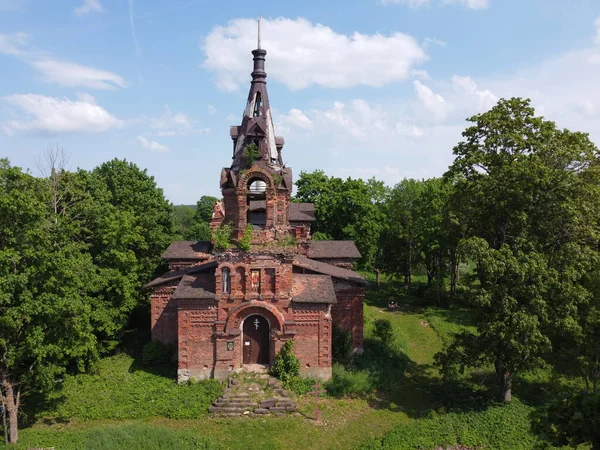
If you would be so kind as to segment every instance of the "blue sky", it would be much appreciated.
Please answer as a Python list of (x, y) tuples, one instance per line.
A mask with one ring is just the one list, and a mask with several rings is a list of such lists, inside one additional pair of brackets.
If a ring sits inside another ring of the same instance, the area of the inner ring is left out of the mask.
[(37, 174), (37, 159), (48, 146), (61, 146), (69, 156), (69, 167), (90, 169), (114, 157), (125, 158), (148, 170), (172, 202), (191, 204), (204, 194), (217, 195), (220, 168), (231, 163), (230, 125), (239, 125), (245, 104), (252, 64), (251, 50), (256, 47), (256, 16), (263, 15), (263, 46), (267, 51), (268, 86), (277, 134), (286, 137), (283, 158), (295, 173), (320, 169), (331, 175), (382, 179), (391, 186), (405, 177), (424, 178), (441, 175), (452, 160), (452, 148), (460, 139), (467, 117), (490, 108), (500, 97), (530, 96), (537, 111), (562, 127), (588, 132), (598, 145), (600, 137), (600, 0), (419, 0), (237, 1), (217, 2), (181, 0), (0, 0), (0, 156)]

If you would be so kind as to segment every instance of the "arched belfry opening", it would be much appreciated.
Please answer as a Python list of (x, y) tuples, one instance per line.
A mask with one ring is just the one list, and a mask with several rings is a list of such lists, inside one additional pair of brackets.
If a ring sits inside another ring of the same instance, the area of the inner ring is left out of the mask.
[(247, 186), (247, 224), (250, 224), (254, 230), (260, 230), (265, 228), (267, 220), (266, 209), (266, 199), (267, 183), (263, 180), (259, 178), (249, 178)]
[(255, 98), (253, 113), (253, 117), (258, 117), (261, 115), (262, 105), (262, 97), (260, 92), (257, 92)]

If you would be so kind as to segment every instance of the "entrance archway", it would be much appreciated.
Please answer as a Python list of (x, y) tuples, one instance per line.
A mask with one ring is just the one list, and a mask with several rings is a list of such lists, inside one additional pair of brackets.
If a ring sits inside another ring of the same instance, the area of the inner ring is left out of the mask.
[(243, 327), (243, 364), (269, 364), (269, 339), (270, 331), (269, 322), (263, 317), (259, 315), (250, 315), (244, 320)]

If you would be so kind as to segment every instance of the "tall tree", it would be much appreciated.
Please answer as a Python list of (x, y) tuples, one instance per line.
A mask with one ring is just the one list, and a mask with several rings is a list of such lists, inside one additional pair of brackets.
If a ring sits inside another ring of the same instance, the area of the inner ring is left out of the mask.
[(314, 203), (315, 207), (316, 222), (313, 226), (313, 233), (318, 233), (321, 238), (327, 237), (332, 239), (349, 240), (354, 240), (362, 256), (360, 264), (363, 268), (372, 269), (374, 264), (379, 243), (380, 235), (384, 227), (385, 216), (383, 206), (387, 194), (387, 190), (383, 183), (374, 179), (366, 181), (349, 178), (345, 180), (335, 177), (328, 177), (321, 170), (310, 173), (302, 172), (296, 183), (298, 189), (296, 197), (297, 201)]
[(472, 286), (473, 300), (479, 319), (477, 333), (463, 333), (438, 359), (446, 372), (491, 361), (495, 367), (503, 401), (511, 401), (512, 381), (515, 373), (542, 364), (544, 354), (549, 350), (553, 329), (565, 333), (574, 333), (581, 329), (574, 316), (576, 310), (590, 302), (590, 294), (582, 285), (582, 278), (591, 268), (597, 258), (596, 249), (600, 238), (597, 211), (600, 205), (599, 152), (586, 134), (557, 129), (554, 123), (536, 116), (528, 100), (515, 98), (501, 101), (489, 111), (468, 119), (475, 124), (463, 132), (464, 141), (453, 148), (456, 158), (446, 175), (455, 187), (452, 201), (465, 224), (467, 241), (463, 245), (477, 264), (476, 281)]
[(57, 202), (46, 180), (37, 179), (10, 165), (7, 160), (0, 160), (0, 397), (9, 419), (9, 441), (15, 443), (18, 439), (18, 414), (22, 398), (29, 390), (48, 387), (56, 377), (64, 372), (70, 363), (81, 368), (96, 356), (96, 341), (90, 321), (91, 309), (87, 283), (94, 278), (94, 268), (85, 245), (74, 238), (73, 229), (60, 211), (64, 209), (64, 202)]

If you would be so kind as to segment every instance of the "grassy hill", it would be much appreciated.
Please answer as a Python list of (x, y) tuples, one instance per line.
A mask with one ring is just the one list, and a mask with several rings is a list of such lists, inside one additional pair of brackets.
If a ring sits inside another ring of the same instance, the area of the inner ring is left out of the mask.
[[(537, 443), (529, 428), (529, 414), (549, 386), (560, 386), (554, 379), (548, 384), (550, 374), (538, 373), (519, 380), (515, 392), (524, 398), (514, 400), (511, 405), (499, 405), (493, 402), (493, 392), (472, 380), (487, 380), (489, 373), (475, 373), (454, 384), (442, 384), (437, 370), (433, 365), (433, 358), (452, 334), (469, 325), (469, 310), (461, 307), (424, 306), (423, 300), (409, 296), (399, 287), (390, 282), (379, 290), (373, 288), (368, 294), (365, 309), (365, 356), (334, 368), (335, 378), (328, 386), (329, 395), (321, 402), (323, 423), (315, 424), (312, 420), (313, 401), (304, 395), (299, 398), (300, 416), (226, 419), (207, 416), (207, 407), (222, 392), (222, 385), (215, 381), (179, 386), (175, 384), (173, 369), (143, 370), (135, 358), (122, 354), (106, 358), (99, 363), (95, 373), (68, 377), (46, 402), (27, 406), (32, 424), (22, 430), (20, 443), (14, 449), (53, 447), (57, 449), (277, 449), (433, 449), (440, 445), (462, 444), (475, 448), (508, 449), (531, 449)], [(376, 325), (382, 318), (391, 324), (391, 334), (382, 337)], [(384, 309), (390, 296), (394, 296), (400, 307), (396, 312)]]

